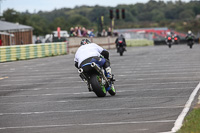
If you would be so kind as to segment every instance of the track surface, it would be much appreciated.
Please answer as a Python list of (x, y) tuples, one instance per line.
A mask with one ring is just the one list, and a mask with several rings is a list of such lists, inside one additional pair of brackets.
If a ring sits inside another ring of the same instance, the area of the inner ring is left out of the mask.
[(116, 50), (110, 50), (110, 56), (112, 71), (116, 79), (115, 87), (117, 90), (117, 95), (112, 98), (109, 94), (104, 98), (97, 98), (94, 93), (88, 92), (86, 85), (79, 77), (73, 61), (74, 55), (69, 55), (13, 62), (3, 63), (0, 64), (0, 132), (3, 133), (154, 133), (171, 131), (177, 118), (182, 111), (189, 97), (199, 82), (200, 76), (200, 46), (195, 44), (193, 49), (189, 49), (186, 45), (175, 45), (170, 49), (166, 46), (159, 46), (141, 47), (127, 48), (128, 52), (124, 53), (124, 56), (120, 57)]

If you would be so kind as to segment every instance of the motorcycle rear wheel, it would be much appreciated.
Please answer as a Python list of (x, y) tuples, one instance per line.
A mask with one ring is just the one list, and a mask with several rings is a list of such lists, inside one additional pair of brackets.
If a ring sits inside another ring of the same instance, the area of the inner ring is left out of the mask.
[(102, 80), (100, 76), (99, 78), (99, 76), (95, 74), (91, 76), (90, 81), (92, 88), (94, 92), (97, 96), (98, 97), (105, 97), (106, 95), (106, 90), (104, 86), (104, 84), (103, 86), (101, 80)]
[(120, 47), (119, 50), (120, 56), (123, 56), (124, 49), (122, 48), (124, 47)]

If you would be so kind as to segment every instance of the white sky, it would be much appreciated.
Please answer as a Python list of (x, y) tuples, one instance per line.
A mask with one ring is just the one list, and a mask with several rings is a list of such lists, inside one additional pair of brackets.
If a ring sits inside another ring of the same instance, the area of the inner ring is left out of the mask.
[[(96, 5), (107, 6), (111, 6), (113, 7), (119, 4), (134, 4), (138, 2), (143, 3), (145, 3), (149, 1), (150, 0), (0, 0), (0, 12), (2, 13), (9, 8), (12, 8), (17, 11), (22, 12), (23, 12), (27, 10), (32, 13), (35, 11), (38, 12), (39, 10), (46, 11), (50, 11), (55, 9), (56, 8), (58, 9), (66, 7), (69, 8), (73, 8), (76, 6), (87, 5), (92, 6)], [(191, 0), (181, 0), (187, 2)], [(163, 0), (165, 1), (169, 1), (170, 0)], [(170, 1), (175, 1), (176, 0), (172, 0)]]

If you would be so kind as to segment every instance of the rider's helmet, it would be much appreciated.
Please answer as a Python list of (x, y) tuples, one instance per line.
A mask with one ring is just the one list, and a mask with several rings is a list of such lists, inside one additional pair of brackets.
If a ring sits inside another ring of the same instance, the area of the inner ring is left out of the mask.
[(189, 34), (193, 33), (189, 30), (188, 33)]
[(171, 34), (171, 32), (167, 32), (167, 35), (170, 36)]
[(82, 45), (83, 45), (91, 43), (91, 41), (87, 39), (82, 39), (81, 43), (79, 44)]

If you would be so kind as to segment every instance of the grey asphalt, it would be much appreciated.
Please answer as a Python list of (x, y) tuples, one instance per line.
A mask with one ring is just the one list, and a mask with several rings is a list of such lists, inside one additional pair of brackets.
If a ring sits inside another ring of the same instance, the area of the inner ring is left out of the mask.
[[(81, 81), (75, 68), (73, 60), (74, 56), (73, 54), (68, 55), (20, 61), (3, 63), (0, 63), (0, 133), (155, 133), (171, 131), (177, 118), (182, 111), (191, 94), (199, 82), (200, 76), (200, 45), (194, 45), (193, 49), (189, 49), (186, 45), (174, 45), (171, 49), (164, 45), (162, 46), (134, 47), (128, 48), (122, 57), (114, 50), (110, 50), (110, 56), (112, 71), (116, 78), (115, 87), (117, 91), (116, 97), (108, 95), (103, 98), (99, 98), (93, 93), (88, 91), (85, 83)], [(193, 102), (193, 106), (196, 102), (196, 98)]]

